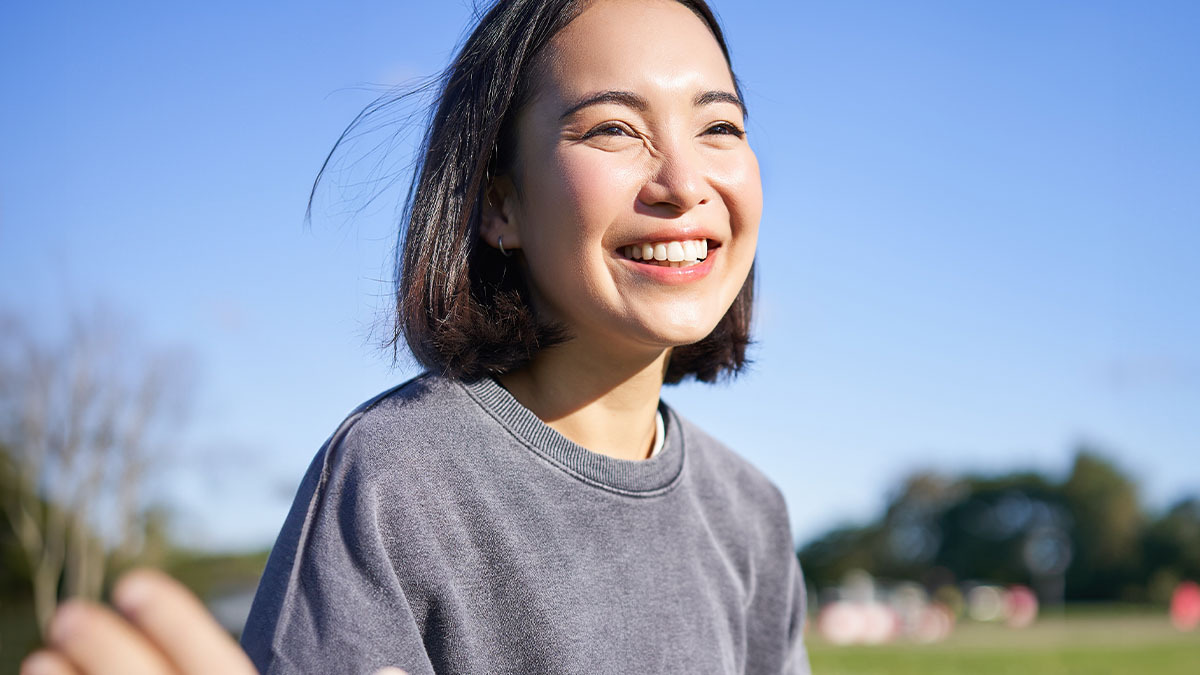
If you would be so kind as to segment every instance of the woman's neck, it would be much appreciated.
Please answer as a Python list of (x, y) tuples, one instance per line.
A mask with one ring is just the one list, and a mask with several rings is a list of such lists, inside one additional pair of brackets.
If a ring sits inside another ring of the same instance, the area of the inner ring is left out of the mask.
[(655, 441), (655, 418), (669, 349), (654, 356), (620, 361), (596, 357), (573, 342), (542, 351), (528, 367), (498, 377), (501, 382), (519, 402), (562, 435), (587, 449), (619, 459), (640, 460), (648, 457)]

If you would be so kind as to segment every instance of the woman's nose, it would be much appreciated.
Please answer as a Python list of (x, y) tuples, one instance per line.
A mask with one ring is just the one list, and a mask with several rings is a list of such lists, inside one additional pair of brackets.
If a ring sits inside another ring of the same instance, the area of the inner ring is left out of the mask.
[(697, 154), (695, 149), (683, 144), (674, 145), (662, 150), (655, 158), (656, 162), (648, 179), (639, 193), (639, 201), (648, 206), (661, 208), (665, 207), (680, 213), (684, 213), (708, 200), (707, 184), (701, 159)]

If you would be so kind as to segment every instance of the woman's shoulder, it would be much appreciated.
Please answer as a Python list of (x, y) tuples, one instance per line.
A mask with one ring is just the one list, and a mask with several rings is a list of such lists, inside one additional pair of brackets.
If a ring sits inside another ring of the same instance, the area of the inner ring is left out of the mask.
[(464, 401), (461, 388), (455, 380), (424, 372), (363, 402), (347, 415), (339, 427), (367, 427), (415, 421), (426, 415), (443, 413), (461, 405)]
[(694, 480), (701, 482), (706, 490), (721, 496), (738, 506), (757, 510), (769, 516), (786, 518), (786, 506), (782, 492), (769, 477), (738, 452), (677, 412), (672, 410), (672, 417), (679, 423), (687, 455), (688, 469)]
[(336, 428), (324, 445), (327, 464), (345, 469), (352, 466), (419, 462), (421, 458), (443, 456), (436, 449), (455, 442), (466, 421), (481, 414), (458, 381), (428, 373), (424, 373), (375, 396), (356, 407)]

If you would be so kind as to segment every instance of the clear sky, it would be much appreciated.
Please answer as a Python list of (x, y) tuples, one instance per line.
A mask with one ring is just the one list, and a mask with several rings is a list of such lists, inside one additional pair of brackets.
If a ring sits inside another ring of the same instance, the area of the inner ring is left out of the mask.
[[(763, 166), (766, 203), (758, 258), (760, 290), (755, 367), (731, 386), (669, 388), (664, 398), (754, 462), (786, 492), (797, 538), (874, 515), (903, 474), (916, 468), (995, 471), (1028, 466), (1061, 475), (1077, 442), (1094, 443), (1139, 478), (1153, 507), (1200, 490), (1200, 39), (1200, 4), (1192, 2), (761, 2), (716, 0), (751, 110), (749, 135)], [(473, 11), (470, 1), (4, 3), (0, 15), (0, 304), (53, 331), (70, 305), (113, 304), (150, 343), (189, 347), (201, 373), (189, 424), (178, 433), (179, 462), (155, 486), (177, 508), (180, 533), (188, 542), (232, 548), (271, 542), (302, 472), (327, 435), (354, 405), (415, 372), (374, 347), (370, 328), (387, 309), (396, 193), (351, 220), (333, 192), (323, 194), (311, 229), (302, 222), (308, 191), (323, 158), (346, 123), (375, 95), (369, 86), (401, 83), (444, 67)], [(409, 160), (402, 144), (387, 160), (401, 167)]]

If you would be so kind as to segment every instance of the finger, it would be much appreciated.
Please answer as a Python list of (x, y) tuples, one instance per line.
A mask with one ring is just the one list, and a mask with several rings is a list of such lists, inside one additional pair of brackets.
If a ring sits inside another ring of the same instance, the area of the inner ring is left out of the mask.
[(79, 675), (80, 671), (74, 668), (66, 658), (54, 652), (44, 650), (32, 653), (21, 663), (20, 675)]
[(257, 673), (247, 656), (212, 616), (198, 598), (176, 580), (158, 571), (143, 569), (128, 573), (118, 582), (113, 593), (113, 602), (130, 621), (144, 632), (183, 674), (225, 673), (231, 675)]
[(389, 666), (376, 670), (373, 675), (409, 675), (406, 671), (398, 668)]
[(154, 645), (125, 621), (109, 610), (94, 604), (73, 600), (61, 606), (52, 619), (49, 631), (49, 642), (57, 651), (68, 659), (80, 673), (88, 675), (164, 675), (173, 671)]

